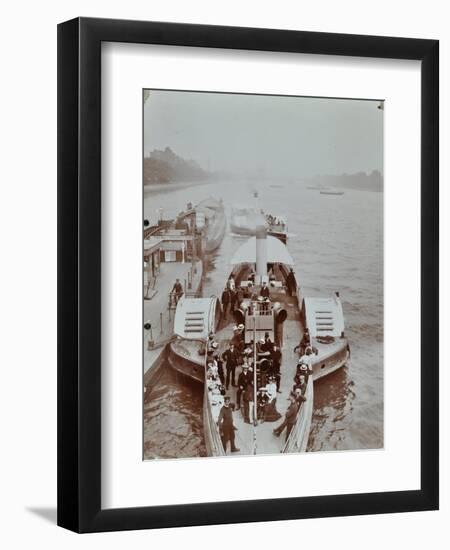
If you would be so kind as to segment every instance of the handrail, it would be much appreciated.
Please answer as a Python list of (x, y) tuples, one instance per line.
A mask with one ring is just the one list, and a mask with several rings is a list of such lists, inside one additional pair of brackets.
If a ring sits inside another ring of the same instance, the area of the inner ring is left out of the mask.
[[(222, 456), (226, 455), (220, 435), (219, 429), (212, 415), (207, 382), (207, 353), (205, 353), (204, 367), (205, 381), (204, 386), (203, 409), (203, 424), (205, 435), (205, 442), (209, 456)], [(205, 341), (205, 346), (207, 345)]]
[(313, 407), (313, 399), (314, 395), (313, 388), (313, 380), (311, 374), (308, 378), (308, 382), (306, 392), (306, 401), (302, 403), (298, 412), (296, 422), (292, 429), (289, 437), (282, 450), (283, 453), (296, 452), (305, 452), (307, 447), (309, 437), (311, 422)]

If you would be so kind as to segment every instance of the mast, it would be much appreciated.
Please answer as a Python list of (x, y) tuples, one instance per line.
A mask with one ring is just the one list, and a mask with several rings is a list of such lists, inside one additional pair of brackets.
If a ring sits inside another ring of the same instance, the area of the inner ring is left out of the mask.
[(267, 231), (265, 225), (258, 225), (256, 228), (256, 277), (255, 284), (261, 285), (263, 277), (267, 275), (267, 262), (268, 258), (267, 243)]

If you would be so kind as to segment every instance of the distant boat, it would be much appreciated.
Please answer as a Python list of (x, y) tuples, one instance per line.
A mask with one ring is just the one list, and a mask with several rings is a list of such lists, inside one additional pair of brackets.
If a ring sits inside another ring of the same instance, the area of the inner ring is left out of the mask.
[(320, 194), (329, 195), (343, 195), (344, 193), (344, 191), (340, 191), (326, 190), (320, 190)]
[(208, 254), (211, 253), (218, 248), (222, 241), (225, 233), (226, 225), (226, 217), (222, 201), (212, 198), (208, 198), (193, 206), (190, 202), (187, 206), (187, 210), (180, 213), (177, 217), (176, 223), (179, 224), (191, 220), (195, 225), (196, 231), (202, 234), (204, 238), (204, 252)]
[(266, 214), (263, 210), (256, 207), (232, 207), (230, 228), (233, 234), (251, 237), (256, 234), (256, 227), (262, 225), (267, 228), (267, 234), (277, 238), (286, 244), (287, 240), (288, 230), (286, 219), (281, 216), (277, 216), (270, 214)]
[(205, 220), (205, 226), (203, 230), (206, 238), (205, 252), (210, 253), (217, 249), (223, 240), (226, 228), (226, 217), (222, 201), (210, 198), (199, 203), (195, 208), (197, 216), (197, 225), (199, 228), (199, 223), (203, 216)]

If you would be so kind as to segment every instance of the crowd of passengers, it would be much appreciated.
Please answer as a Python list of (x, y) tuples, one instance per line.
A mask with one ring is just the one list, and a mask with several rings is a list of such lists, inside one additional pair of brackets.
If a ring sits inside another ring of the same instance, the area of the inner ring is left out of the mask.
[[(229, 313), (233, 314), (235, 310), (241, 309), (244, 301), (247, 301), (250, 308), (255, 308), (262, 312), (270, 310), (270, 288), (277, 279), (276, 274), (277, 264), (272, 264), (268, 263), (268, 281), (263, 281), (259, 289), (254, 286), (256, 274), (253, 269), (249, 274), (245, 285), (236, 285), (233, 275), (230, 277), (222, 293), (221, 299), (222, 311), (222, 316), (226, 319)], [(297, 284), (292, 267), (286, 277), (285, 284), (287, 290), (291, 296), (295, 296), (297, 289)]]
[(271, 226), (279, 226), (282, 228), (284, 228), (286, 224), (285, 220), (281, 217), (277, 216), (274, 216), (270, 214), (266, 214), (268, 215), (265, 215), (266, 220), (270, 227)]
[[(282, 393), (280, 389), (282, 360), (281, 350), (271, 339), (269, 333), (265, 333), (265, 337), (256, 343), (252, 342), (245, 344), (244, 324), (234, 326), (233, 336), (225, 350), (221, 354), (213, 333), (209, 335), (207, 345), (207, 384), (211, 401), (219, 427), (225, 450), (230, 440), (232, 453), (237, 451), (234, 442), (234, 424), (229, 425), (235, 411), (241, 411), (245, 423), (254, 424), (255, 374), (254, 370), (256, 357), (257, 405), (257, 422), (275, 422), (282, 418), (276, 407), (277, 395)], [(318, 352), (312, 346), (307, 328), (302, 339), (294, 351), (299, 355), (292, 388), (288, 397), (288, 407), (282, 423), (272, 431), (278, 437), (286, 428), (286, 441), (295, 423), (298, 411), (306, 398), (306, 392), (309, 378), (312, 374), (312, 365), (314, 354)], [(236, 403), (232, 404), (228, 392), (230, 386), (236, 388)]]

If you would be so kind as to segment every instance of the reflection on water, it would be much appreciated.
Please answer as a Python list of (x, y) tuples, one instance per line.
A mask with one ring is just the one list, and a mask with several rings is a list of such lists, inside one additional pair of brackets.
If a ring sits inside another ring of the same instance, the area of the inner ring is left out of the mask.
[[(339, 289), (343, 305), (347, 334), (353, 354), (349, 366), (315, 383), (314, 412), (309, 447), (313, 451), (374, 448), (383, 447), (383, 234), (382, 193), (348, 190), (341, 196), (323, 195), (294, 183), (267, 182), (258, 186), (260, 206), (267, 211), (287, 217), (290, 231), (288, 246), (296, 264), (296, 273), (305, 294), (311, 296), (329, 295)], [(179, 379), (167, 368), (160, 382), (145, 403), (144, 425), (145, 457), (203, 456), (205, 452), (202, 434), (202, 390), (200, 386)], [(174, 215), (190, 200), (195, 203), (208, 196), (222, 198), (229, 214), (232, 205), (252, 203), (251, 189), (243, 182), (231, 183), (227, 182), (145, 193), (144, 205), (145, 217), (153, 221), (158, 215), (158, 208), (162, 207), (166, 217)], [(243, 240), (227, 233), (222, 245), (209, 262), (203, 288), (205, 296), (220, 293), (230, 269), (230, 257)]]

